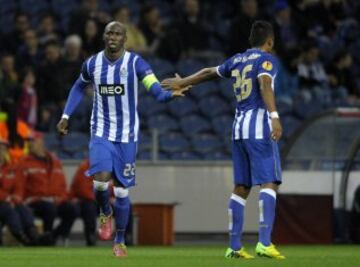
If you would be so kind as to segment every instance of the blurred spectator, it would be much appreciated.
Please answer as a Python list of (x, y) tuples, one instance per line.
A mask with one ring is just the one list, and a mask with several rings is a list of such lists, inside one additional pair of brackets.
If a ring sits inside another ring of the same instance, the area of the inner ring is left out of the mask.
[(335, 98), (345, 98), (349, 95), (356, 97), (360, 97), (360, 88), (357, 88), (356, 79), (355, 75), (354, 75), (352, 70), (353, 60), (351, 55), (348, 51), (344, 50), (340, 50), (335, 56), (332, 62), (329, 66), (327, 70), (329, 79), (329, 84), (333, 90), (333, 94)]
[(279, 61), (279, 67), (278, 73), (276, 77), (276, 86), (275, 84), (276, 92), (276, 96), (277, 100), (281, 99), (284, 100), (290, 104), (292, 104), (292, 97), (298, 92), (299, 86), (299, 78), (297, 74), (297, 67), (300, 62), (301, 58), (301, 52), (298, 48), (293, 48), (288, 51), (286, 55), (283, 59)]
[(66, 37), (64, 44), (64, 59), (63, 80), (64, 86), (68, 93), (74, 81), (78, 78), (78, 74), (81, 68), (84, 59), (82, 53), (82, 42), (81, 38), (77, 35), (70, 35)]
[(39, 44), (44, 45), (50, 41), (55, 41), (59, 42), (61, 38), (61, 34), (57, 27), (55, 16), (49, 13), (43, 16), (40, 21), (38, 28), (38, 34)]
[(19, 86), (19, 79), (18, 74), (15, 68), (15, 59), (13, 55), (11, 54), (4, 54), (1, 58), (0, 81), (0, 101), (2, 101), (6, 99), (9, 99), (15, 102), (16, 102), (19, 97), (20, 93)]
[(24, 37), (24, 33), (30, 28), (30, 24), (28, 15), (24, 13), (20, 12), (16, 14), (15, 13), (14, 21), (14, 30), (6, 35), (2, 36), (2, 42), (3, 50), (16, 55), (17, 49), (21, 44), (23, 44)]
[(34, 88), (36, 80), (35, 73), (31, 68), (24, 69), (22, 80), (22, 89), (19, 101), (17, 106), (17, 110), (18, 118), (22, 120), (30, 126), (30, 127), (35, 128), (37, 121), (37, 94), (35, 88)]
[(292, 16), (291, 9), (286, 0), (278, 0), (275, 6), (275, 24), (274, 30), (276, 42), (275, 43), (275, 49), (280, 56), (285, 54), (288, 49), (296, 47), (298, 44), (298, 36), (297, 29), (296, 25)]
[(157, 48), (160, 42), (160, 40), (163, 34), (164, 27), (163, 22), (161, 19), (160, 13), (159, 9), (155, 6), (151, 5), (144, 5), (141, 10), (139, 26), (140, 29), (143, 33), (149, 46), (152, 50), (152, 51), (156, 50), (155, 47)]
[(37, 241), (38, 235), (34, 224), (34, 220), (29, 209), (22, 204), (16, 196), (16, 194), (23, 186), (17, 174), (19, 170), (16, 165), (10, 162), (7, 152), (8, 144), (7, 140), (0, 137), (0, 246), (2, 243), (2, 226), (6, 225), (14, 237), (24, 245), (35, 245)]
[(35, 30), (31, 29), (29, 29), (25, 31), (24, 36), (24, 43), (23, 45), (19, 47), (17, 54), (17, 64), (16, 64), (20, 69), (24, 66), (31, 66), (35, 67), (39, 66), (40, 63), (42, 58), (42, 54), (39, 45), (38, 37), (37, 36)]
[(131, 17), (129, 8), (125, 5), (120, 7), (114, 12), (114, 20), (118, 21), (126, 25), (127, 31), (127, 40), (125, 44), (125, 48), (130, 51), (135, 51), (133, 52), (139, 53), (143, 55), (146, 55), (150, 53), (144, 34), (141, 31), (135, 24), (131, 23), (130, 18)]
[(325, 102), (330, 102), (328, 88), (328, 81), (326, 72), (322, 63), (319, 59), (319, 48), (313, 41), (309, 41), (305, 44), (304, 49), (302, 56), (302, 61), (298, 65), (299, 85), (301, 89), (302, 89), (307, 100), (310, 100), (314, 95), (319, 99), (321, 99)]
[(230, 27), (229, 36), (230, 37), (228, 50), (227, 53), (229, 57), (237, 53), (243, 52), (250, 47), (248, 39), (250, 35), (251, 26), (255, 20), (257, 20), (259, 17), (258, 7), (257, 0), (241, 0), (241, 7), (240, 14), (237, 15), (232, 22)]
[(179, 31), (183, 45), (183, 53), (185, 57), (192, 57), (197, 56), (205, 50), (209, 49), (209, 33), (206, 26), (204, 21), (200, 15), (200, 4), (198, 0), (184, 0), (184, 8), (182, 16), (177, 23), (177, 28)]
[(179, 33), (177, 24), (166, 27), (160, 15), (160, 11), (156, 6), (152, 5), (144, 5), (141, 10), (139, 26), (145, 37), (149, 48), (149, 54), (154, 54), (161, 58), (165, 58), (172, 61), (176, 61), (180, 56), (182, 52), (182, 44), (183, 42), (182, 37)]
[(100, 9), (98, 5), (98, 1), (96, 0), (83, 0), (80, 8), (71, 14), (68, 29), (69, 27), (69, 33), (81, 34), (82, 31), (85, 27), (87, 20), (91, 18), (100, 24), (101, 29), (104, 28), (105, 24), (109, 22), (111, 19), (110, 15)]
[(71, 194), (72, 201), (77, 207), (79, 215), (83, 221), (84, 229), (84, 233), (87, 245), (92, 246), (96, 244), (96, 237), (95, 233), (96, 229), (96, 223), (98, 212), (93, 191), (93, 182), (91, 177), (86, 177), (85, 173), (89, 168), (89, 161), (85, 159), (81, 164), (75, 173), (71, 187), (70, 196)]
[(46, 105), (39, 107), (39, 117), (38, 122), (36, 126), (36, 130), (46, 132), (50, 132), (54, 130), (56, 126), (57, 120), (56, 113), (57, 115), (58, 110), (52, 105)]
[[(49, 234), (49, 244), (61, 237), (65, 240), (69, 237), (70, 231), (76, 217), (76, 211), (74, 205), (68, 201), (68, 195), (66, 187), (66, 182), (61, 163), (57, 157), (46, 150), (43, 139), (42, 133), (38, 132), (33, 132), (29, 142), (29, 155), (24, 158), (19, 164), (22, 185), (25, 185), (22, 192), (19, 193), (19, 197), (33, 209), (35, 215), (40, 217), (43, 221), (44, 232)], [(54, 229), (54, 221), (57, 216), (60, 217), (60, 223)]]
[(40, 106), (47, 104), (52, 106), (55, 108), (60, 107), (65, 100), (67, 96), (67, 90), (66, 86), (63, 81), (63, 76), (64, 68), (65, 64), (60, 52), (60, 47), (58, 42), (54, 41), (51, 41), (46, 44), (45, 49), (45, 58), (44, 62), (40, 66), (38, 72), (38, 81), (37, 85), (38, 89), (38, 94)]
[(8, 151), (11, 161), (17, 162), (24, 156), (28, 153), (28, 145), (26, 139), (31, 135), (31, 129), (25, 122), (18, 118), (17, 113), (17, 107), (16, 103), (10, 100), (7, 100), (2, 103), (2, 110), (5, 114), (4, 118), (0, 122), (0, 137), (9, 141), (9, 147)]
[(97, 23), (94, 19), (90, 19), (86, 20), (85, 25), (81, 33), (83, 44), (83, 48), (85, 55), (85, 57), (88, 57), (96, 53), (103, 48), (103, 43), (101, 34), (99, 30), (99, 27)]

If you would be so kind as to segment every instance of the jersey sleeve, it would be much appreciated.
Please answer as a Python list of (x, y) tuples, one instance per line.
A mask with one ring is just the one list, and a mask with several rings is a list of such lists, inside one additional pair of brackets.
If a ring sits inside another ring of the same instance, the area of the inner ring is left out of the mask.
[(137, 76), (141, 81), (147, 76), (153, 74), (153, 72), (150, 66), (144, 59), (139, 56), (138, 56), (135, 63), (135, 69)]
[(233, 60), (233, 57), (228, 59), (220, 65), (216, 67), (216, 71), (218, 75), (218, 76), (223, 77), (230, 78), (231, 76), (231, 68)]
[(91, 78), (89, 73), (89, 69), (88, 66), (89, 60), (86, 60), (82, 65), (81, 70), (80, 77), (82, 81), (86, 83), (90, 83), (91, 82)]
[(276, 60), (274, 57), (269, 55), (270, 56), (264, 56), (259, 59), (258, 67), (257, 72), (257, 77), (264, 75), (271, 76), (269, 77), (273, 78), (276, 76), (278, 69)]

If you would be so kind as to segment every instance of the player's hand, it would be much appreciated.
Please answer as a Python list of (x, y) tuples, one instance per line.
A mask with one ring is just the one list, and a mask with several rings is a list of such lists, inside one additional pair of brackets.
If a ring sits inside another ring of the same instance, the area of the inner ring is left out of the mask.
[(66, 135), (68, 132), (68, 119), (62, 118), (57, 125), (57, 129), (58, 133), (62, 135)]
[(174, 91), (176, 91), (187, 87), (183, 87), (181, 83), (182, 82), (182, 78), (176, 73), (174, 78), (169, 78), (165, 79), (161, 82), (161, 86), (166, 89), (170, 89)]
[(277, 118), (273, 118), (272, 120), (271, 118), (272, 127), (271, 138), (276, 141), (277, 141), (281, 138), (282, 134), (282, 126), (279, 119)]
[(185, 96), (184, 93), (189, 90), (192, 86), (185, 86), (187, 87), (183, 87), (175, 90), (173, 88), (172, 92), (173, 96), (177, 97), (181, 97)]

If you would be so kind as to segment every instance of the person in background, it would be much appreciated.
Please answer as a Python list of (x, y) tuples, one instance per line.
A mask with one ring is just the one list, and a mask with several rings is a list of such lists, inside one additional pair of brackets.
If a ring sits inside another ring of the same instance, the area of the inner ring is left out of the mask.
[(34, 29), (29, 29), (24, 32), (24, 44), (20, 46), (17, 52), (16, 59), (16, 64), (19, 69), (20, 69), (24, 66), (33, 66), (34, 68), (38, 67), (42, 59), (43, 54), (40, 48), (39, 42), (38, 38)]
[(329, 83), (332, 90), (332, 94), (334, 99), (345, 99), (349, 97), (354, 98), (360, 97), (360, 89), (356, 82), (356, 76), (353, 70), (353, 60), (352, 56), (348, 51), (343, 49), (337, 52), (330, 65), (328, 66), (327, 71), (329, 79)]
[(128, 6), (124, 5), (115, 10), (114, 15), (114, 20), (118, 21), (124, 24), (127, 28), (127, 40), (125, 44), (125, 48), (129, 51), (133, 51), (140, 54), (145, 55), (149, 54), (151, 52), (147, 45), (147, 42), (144, 35), (138, 27), (130, 21), (131, 15)]
[(38, 235), (34, 223), (34, 219), (29, 209), (21, 203), (20, 199), (16, 197), (16, 193), (21, 190), (22, 184), (17, 174), (19, 170), (16, 165), (10, 161), (8, 154), (8, 148), (9, 144), (7, 140), (0, 137), (0, 246), (2, 243), (2, 226), (6, 225), (14, 237), (20, 242), (25, 245), (36, 245), (38, 239)]
[(17, 106), (17, 110), (18, 118), (26, 123), (32, 128), (35, 128), (37, 121), (37, 96), (36, 89), (34, 88), (36, 81), (36, 77), (34, 71), (30, 68), (26, 68), (23, 73), (22, 78), (22, 89), (19, 101)]
[(83, 29), (81, 30), (80, 35), (82, 39), (83, 43), (82, 47), (86, 58), (93, 54), (100, 50), (102, 47), (103, 43), (99, 29), (99, 26), (96, 20), (90, 18), (86, 20), (86, 21)]
[(180, 32), (181, 39), (183, 43), (183, 57), (191, 57), (198, 56), (209, 48), (209, 33), (200, 13), (201, 6), (198, 0), (186, 0), (184, 1), (182, 18), (178, 21), (177, 26)]
[(64, 84), (63, 70), (65, 65), (64, 60), (61, 54), (60, 45), (57, 41), (49, 41), (45, 46), (44, 50), (45, 52), (45, 59), (40, 66), (38, 70), (37, 77), (37, 83), (39, 102), (40, 107), (46, 104), (52, 106), (54, 110), (61, 106), (62, 102), (66, 99), (66, 92), (67, 88)]
[(76, 79), (77, 77), (77, 71), (81, 66), (83, 60), (82, 45), (82, 41), (80, 36), (76, 35), (71, 35), (67, 36), (64, 42), (64, 52), (63, 54), (64, 58), (63, 81), (64, 85), (65, 83), (66, 88), (70, 87)]
[(19, 77), (18, 73), (15, 67), (15, 58), (13, 54), (5, 53), (1, 56), (0, 77), (0, 102), (2, 102), (6, 99), (9, 99), (15, 102), (16, 102), (20, 94)]
[(17, 49), (24, 41), (24, 34), (30, 27), (30, 21), (29, 17), (26, 13), (20, 12), (19, 12), (15, 14), (14, 19), (14, 30), (6, 35), (2, 36), (2, 40), (1, 43), (3, 51), (5, 51), (12, 54), (16, 54), (17, 50)]
[(57, 23), (55, 17), (50, 13), (48, 13), (43, 15), (39, 23), (37, 37), (38, 35), (39, 43), (42, 45), (44, 45), (50, 41), (60, 41), (62, 36), (60, 32), (57, 27)]
[(297, 67), (297, 71), (299, 79), (299, 87), (301, 90), (301, 94), (306, 102), (316, 99), (320, 100), (324, 103), (330, 103), (331, 99), (331, 93), (328, 88), (328, 78), (323, 64), (320, 60), (319, 55), (319, 48), (316, 43), (312, 40), (308, 40), (303, 47), (303, 52), (300, 60)]
[(250, 29), (252, 24), (259, 16), (258, 5), (257, 0), (241, 0), (240, 12), (234, 19), (231, 23), (230, 29), (230, 33), (229, 47), (227, 53), (228, 56), (232, 56), (236, 53), (245, 51), (246, 49), (250, 47), (248, 37), (250, 33)]
[(27, 155), (28, 151), (28, 144), (27, 140), (31, 133), (32, 129), (22, 120), (18, 118), (17, 113), (17, 107), (16, 103), (11, 100), (7, 99), (2, 103), (2, 107), (3, 115), (0, 121), (0, 137), (9, 141), (9, 147), (8, 151), (10, 158), (12, 162), (18, 162), (23, 156)]
[[(48, 237), (48, 244), (54, 244), (58, 238), (62, 238), (65, 244), (69, 237), (71, 228), (76, 218), (76, 210), (73, 204), (68, 201), (68, 193), (67, 191), (65, 177), (60, 160), (53, 154), (46, 150), (43, 139), (43, 133), (33, 131), (30, 137), (29, 144), (29, 155), (23, 158), (19, 165), (21, 182), (24, 186), (22, 190), (17, 195), (18, 198), (23, 200), (33, 210), (34, 214), (42, 219), (44, 230)], [(54, 221), (56, 217), (60, 217), (60, 223), (54, 229)]]
[(74, 176), (70, 191), (70, 195), (72, 203), (77, 206), (78, 216), (82, 219), (84, 227), (84, 233), (87, 246), (92, 246), (96, 245), (96, 222), (98, 213), (98, 209), (96, 204), (95, 197), (93, 190), (93, 183), (91, 177), (86, 177), (85, 173), (90, 167), (88, 160), (84, 160), (78, 168)]
[(81, 6), (71, 14), (69, 22), (69, 33), (74, 34), (80, 34), (85, 27), (86, 23), (88, 19), (93, 19), (99, 24), (100, 28), (104, 28), (105, 24), (109, 22), (111, 18), (110, 15), (100, 8), (98, 0), (82, 0)]

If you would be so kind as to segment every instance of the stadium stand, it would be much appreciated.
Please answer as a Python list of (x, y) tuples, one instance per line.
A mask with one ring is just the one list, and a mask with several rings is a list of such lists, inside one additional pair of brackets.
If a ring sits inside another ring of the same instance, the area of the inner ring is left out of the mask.
[[(160, 80), (178, 73), (182, 76), (190, 74), (208, 65), (216, 65), (222, 63), (222, 59), (231, 56), (229, 44), (240, 47), (246, 47), (248, 32), (234, 33), (235, 29), (243, 30), (238, 24), (241, 19), (251, 22), (258, 18), (264, 18), (274, 22), (277, 39), (276, 52), (279, 58), (281, 83), (277, 92), (277, 104), (284, 128), (284, 140), (279, 144), (282, 148), (305, 120), (325, 110), (340, 106), (360, 106), (360, 34), (359, 19), (360, 3), (354, 0), (335, 1), (328, 5), (321, 1), (257, 1), (257, 9), (254, 17), (249, 16), (239, 1), (223, 1), (220, 8), (218, 1), (201, 1), (199, 21), (194, 27), (200, 27), (200, 32), (206, 32), (209, 37), (208, 48), (196, 51), (196, 44), (189, 50), (189, 45), (184, 40), (173, 38), (180, 35), (182, 17), (186, 15), (182, 1), (146, 1), (160, 10), (160, 34), (147, 42), (149, 46), (143, 54)], [(155, 127), (159, 132), (159, 159), (188, 160), (213, 160), (230, 159), (230, 140), (233, 114), (235, 106), (231, 81), (222, 79), (195, 86), (185, 97), (165, 104), (158, 103), (142, 88), (139, 93), (138, 105), (141, 122), (142, 135), (139, 146), (139, 159), (151, 159), (151, 132)], [(21, 83), (24, 61), (21, 55), (30, 47), (36, 47), (39, 51), (35, 60), (25, 62), (39, 62), (31, 67), (36, 72), (36, 81), (35, 88), (37, 92), (43, 83), (43, 78), (37, 74), (43, 63), (45, 50), (39, 31), (40, 23), (44, 14), (53, 14), (55, 19), (55, 29), (49, 36), (63, 47), (63, 41), (71, 34), (78, 34), (83, 40), (83, 58), (92, 49), (87, 46), (90, 35), (94, 48), (96, 42), (101, 44), (101, 32), (104, 25), (112, 16), (116, 8), (126, 5), (130, 11), (130, 22), (137, 26), (145, 6), (141, 0), (104, 0), (92, 1), (96, 6), (89, 7), (82, 0), (0, 0), (0, 37), (2, 41), (0, 45), (1, 64), (0, 75), (0, 99), (11, 98), (17, 102), (17, 96), (9, 94), (11, 88), (21, 88)], [(39, 103), (37, 129), (48, 132), (45, 137), (46, 146), (64, 159), (80, 159), (86, 156), (88, 135), (88, 117), (84, 118), (91, 108), (92, 103), (86, 98), (70, 123), (74, 132), (68, 137), (60, 140), (55, 134), (54, 122), (60, 117), (63, 100), (58, 103), (47, 102), (42, 99)], [(325, 73), (324, 80), (317, 80), (319, 73), (311, 74), (307, 77), (300, 70), (310, 69), (315, 66), (321, 66)], [(8, 75), (6, 71), (8, 62), (3, 58), (10, 53), (15, 59), (16, 75)], [(32, 40), (22, 40), (23, 33), (32, 28), (38, 35)], [(241, 44), (232, 42), (232, 36), (239, 36), (243, 36)], [(180, 46), (180, 52), (176, 55), (166, 56), (165, 50), (178, 51)], [(25, 12), (27, 18), (18, 19), (20, 12)], [(95, 29), (89, 25), (89, 20), (95, 21)], [(63, 55), (57, 64), (62, 67)], [(14, 81), (8, 80), (7, 76), (16, 77)], [(314, 132), (314, 145), (318, 141)], [(34, 59), (35, 55), (28, 53), (29, 57)], [(78, 25), (74, 26), (73, 21), (78, 21)], [(319, 18), (312, 14), (322, 14)], [(343, 58), (338, 56), (345, 51)], [(310, 18), (305, 21), (299, 18)], [(291, 29), (291, 35), (286, 30)]]

